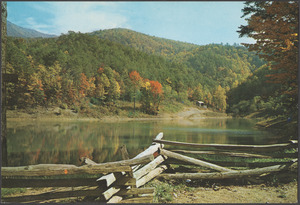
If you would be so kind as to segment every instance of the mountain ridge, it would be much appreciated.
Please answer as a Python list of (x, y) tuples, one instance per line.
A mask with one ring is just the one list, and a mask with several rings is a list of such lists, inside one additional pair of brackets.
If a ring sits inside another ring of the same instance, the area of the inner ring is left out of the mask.
[(183, 42), (165, 38), (153, 36), (132, 30), (124, 28), (115, 28), (113, 29), (109, 29), (94, 31), (89, 33), (90, 35), (94, 35), (102, 39), (113, 41), (124, 45), (132, 47), (149, 54), (156, 54), (168, 57), (168, 55), (173, 55), (183, 51), (189, 51), (195, 49), (200, 46), (192, 43)]
[(37, 31), (33, 29), (25, 28), (17, 25), (9, 21), (7, 21), (7, 35), (13, 37), (30, 38), (51, 38), (58, 37), (55, 35), (47, 34)]

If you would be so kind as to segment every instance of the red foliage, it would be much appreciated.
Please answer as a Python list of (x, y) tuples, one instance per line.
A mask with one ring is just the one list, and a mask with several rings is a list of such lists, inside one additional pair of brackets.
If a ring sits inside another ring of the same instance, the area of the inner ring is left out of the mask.
[(97, 72), (100, 74), (102, 74), (104, 72), (104, 68), (100, 67)]
[(129, 76), (131, 80), (135, 86), (138, 86), (143, 79), (137, 71), (132, 71), (129, 75)]
[(87, 91), (89, 87), (90, 86), (86, 76), (84, 73), (81, 73), (80, 76), (80, 88), (79, 93), (83, 96), (85, 96)]
[(150, 81), (151, 92), (156, 96), (157, 95), (161, 95), (163, 93), (162, 89), (162, 85), (157, 81)]

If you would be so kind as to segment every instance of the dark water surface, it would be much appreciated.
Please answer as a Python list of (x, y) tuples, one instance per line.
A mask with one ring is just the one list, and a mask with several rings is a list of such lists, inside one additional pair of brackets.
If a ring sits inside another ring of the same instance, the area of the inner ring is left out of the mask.
[(239, 144), (270, 144), (280, 142), (280, 139), (272, 134), (254, 128), (255, 121), (243, 119), (201, 119), (192, 121), (191, 120), (155, 121), (142, 121), (120, 122), (109, 123), (90, 121), (92, 122), (8, 122), (7, 139), (8, 166), (21, 166), (35, 164), (57, 163), (80, 165), (80, 157), (86, 156), (99, 163), (102, 162), (121, 160), (121, 155), (118, 150), (120, 146), (125, 145), (131, 158), (150, 146), (154, 137), (160, 132), (164, 133), (163, 139), (177, 141), (195, 143)]

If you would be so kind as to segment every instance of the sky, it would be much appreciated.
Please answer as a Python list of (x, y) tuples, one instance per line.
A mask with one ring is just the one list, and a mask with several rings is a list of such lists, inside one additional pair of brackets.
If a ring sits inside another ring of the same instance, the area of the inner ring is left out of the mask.
[(36, 30), (44, 33), (57, 35), (64, 34), (70, 31), (85, 33), (100, 30), (116, 28), (126, 28), (149, 35), (201, 45), (216, 43), (228, 43), (231, 45), (234, 43), (252, 43), (255, 41), (249, 38), (239, 38), (236, 31), (240, 25), (246, 25), (246, 21), (241, 18), (244, 5), (242, 1), (175, 1), (171, 2), (165, 1), (102, 1), (69, 1), (65, 2), (61, 1), (44, 1), (36, 2), (17, 1), (13, 2), (9, 1), (7, 3), (8, 15), (7, 20), (19, 26)]

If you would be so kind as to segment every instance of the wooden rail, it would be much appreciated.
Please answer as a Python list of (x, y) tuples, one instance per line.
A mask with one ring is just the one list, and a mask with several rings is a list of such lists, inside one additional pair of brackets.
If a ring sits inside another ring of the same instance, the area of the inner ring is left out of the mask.
[[(262, 154), (244, 153), (248, 151), (260, 151), (267, 152), (271, 150), (285, 149), (297, 146), (298, 141), (291, 141), (287, 143), (268, 145), (232, 145), (210, 144), (197, 144), (162, 140), (164, 133), (159, 133), (153, 141), (152, 145), (130, 160), (125, 146), (121, 147), (123, 160), (115, 162), (97, 163), (87, 158), (81, 158), (85, 165), (81, 166), (56, 164), (47, 164), (33, 165), (18, 167), (2, 167), (2, 188), (32, 187), (36, 188), (51, 187), (57, 187), (52, 191), (40, 194), (12, 197), (6, 196), (2, 198), (2, 202), (48, 202), (53, 199), (76, 197), (82, 197), (84, 201), (98, 201), (108, 203), (149, 203), (153, 202), (154, 188), (142, 188), (146, 183), (156, 177), (167, 179), (214, 179), (239, 178), (244, 177), (248, 180), (257, 183), (259, 180), (252, 178), (248, 176), (259, 176), (282, 171), (293, 171), (297, 170), (297, 160), (285, 161), (281, 163), (273, 165), (274, 162), (265, 162), (261, 163), (264, 167), (260, 168), (243, 170), (235, 170), (236, 164), (249, 167), (249, 163), (242, 160), (239, 162), (197, 159), (183, 154), (196, 155), (200, 159), (202, 154), (209, 155), (220, 155), (228, 157), (250, 158), (269, 158), (273, 158), (269, 155)], [(171, 164), (178, 164), (182, 165), (191, 164), (206, 169), (213, 170), (213, 172), (197, 173), (183, 173), (161, 174), (166, 170), (171, 167)], [(243, 150), (243, 153), (223, 151), (177, 150), (170, 151), (165, 149), (164, 144), (179, 146), (185, 146), (197, 148), (212, 148), (230, 150)], [(35, 178), (41, 176), (60, 176), (60, 179), (56, 178), (42, 179)], [(80, 177), (80, 174), (91, 175), (89, 178)], [(260, 166), (258, 162), (253, 162), (256, 167)], [(295, 156), (294, 152), (288, 156)], [(63, 175), (68, 176), (68, 178), (61, 177)]]
[(220, 149), (241, 150), (260, 151), (265, 151), (263, 152), (278, 150), (285, 148), (297, 147), (298, 141), (294, 140), (292, 140), (288, 143), (277, 144), (267, 145), (244, 145), (224, 144), (203, 144), (189, 143), (172, 141), (162, 140), (153, 140), (153, 142), (155, 142), (163, 144), (179, 146), (184, 146), (198, 148), (213, 148)]
[(74, 165), (54, 164), (38, 164), (40, 165), (35, 165), (16, 167), (2, 167), (1, 173), (3, 177), (24, 176), (52, 176), (63, 175), (86, 174), (97, 174), (115, 172), (120, 172), (124, 171), (127, 172), (132, 173), (132, 170), (130, 166), (122, 166), (108, 167), (104, 167), (100, 165), (87, 165), (79, 167), (78, 167)]
[(194, 173), (174, 174), (163, 174), (159, 176), (166, 179), (220, 179), (233, 178), (254, 176), (258, 176), (262, 174), (276, 172), (289, 169), (290, 166), (294, 166), (298, 164), (297, 163), (296, 161), (295, 163), (287, 165), (276, 165), (268, 167), (252, 169), (252, 170), (231, 171), (219, 173)]
[[(153, 201), (154, 188), (140, 188), (146, 183), (167, 169), (165, 165), (158, 167), (166, 158), (159, 156), (158, 152), (163, 146), (158, 143), (153, 143), (150, 147), (132, 159), (128, 159), (128, 154), (123, 154), (126, 159), (117, 162), (97, 163), (87, 158), (80, 159), (87, 165), (80, 166), (61, 164), (44, 164), (15, 167), (2, 167), (1, 173), (2, 177), (2, 188), (33, 187), (37, 188), (50, 187), (57, 187), (54, 191), (38, 194), (12, 197), (6, 196), (1, 198), (3, 202), (40, 202), (59, 198), (82, 197), (86, 200), (96, 200), (111, 203), (123, 202), (126, 203), (148, 203)], [(73, 178), (64, 178), (60, 179), (56, 178), (44, 179), (31, 178), (33, 177), (50, 176), (54, 177), (64, 175)], [(80, 174), (89, 174), (93, 176), (89, 178), (79, 178)], [(162, 139), (164, 133), (159, 133), (155, 139)], [(106, 174), (99, 178), (94, 175)], [(71, 175), (77, 175), (74, 177)]]
[[(156, 167), (163, 162), (165, 158), (158, 156), (159, 150), (159, 148), (161, 148), (164, 146), (158, 143), (153, 143), (152, 145), (142, 152), (133, 158), (134, 159), (140, 158), (148, 155), (152, 155), (157, 158), (155, 159), (151, 162), (142, 167), (142, 165), (136, 165), (131, 167), (133, 171), (133, 177), (137, 180), (135, 186), (136, 188), (140, 187), (152, 179), (157, 176), (167, 168), (164, 166), (160, 167)], [(111, 187), (103, 194), (106, 201), (108, 199), (107, 203), (117, 203), (123, 201), (124, 201), (124, 197), (120, 195), (119, 196), (119, 192), (123, 190), (120, 188), (115, 188), (110, 184), (114, 183), (114, 181), (118, 180), (118, 177), (122, 177), (122, 175), (121, 175), (117, 177), (113, 174), (109, 174), (98, 179), (98, 181), (102, 181), (105, 180), (108, 187), (109, 186)], [(145, 201), (138, 200), (134, 200), (136, 204), (137, 203), (145, 203), (149, 202), (149, 198), (145, 197), (147, 198), (144, 198)], [(159, 140), (163, 138), (163, 133), (159, 133), (154, 140)], [(132, 202), (134, 201), (130, 201), (130, 203)]]

